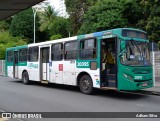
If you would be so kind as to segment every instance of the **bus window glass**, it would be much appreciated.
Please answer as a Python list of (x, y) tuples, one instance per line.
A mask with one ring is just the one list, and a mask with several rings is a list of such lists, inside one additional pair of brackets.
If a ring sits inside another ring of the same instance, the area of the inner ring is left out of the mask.
[(66, 61), (68, 59), (76, 59), (77, 55), (77, 48), (78, 42), (77, 41), (73, 41), (71, 42), (65, 43), (65, 57)]
[(29, 50), (28, 57), (28, 61), (33, 62), (34, 62), (38, 61), (38, 57), (39, 49), (38, 47), (30, 47)]
[(94, 39), (88, 39), (86, 40), (82, 40), (80, 43), (80, 58), (85, 59), (92, 59), (96, 58), (96, 40)]
[(13, 62), (13, 51), (8, 51), (7, 54), (7, 61), (9, 62)]
[(19, 61), (27, 61), (27, 53), (28, 49), (26, 48), (22, 49), (20, 49), (19, 52)]
[(52, 46), (52, 54), (51, 52), (52, 56), (52, 60), (62, 60), (63, 56), (63, 44), (55, 44), (53, 45)]
[(124, 29), (122, 31), (122, 35), (123, 37), (127, 37), (136, 38), (147, 39), (147, 34), (143, 32), (134, 30), (130, 30)]
[(135, 66), (151, 66), (150, 57), (150, 52), (148, 44), (149, 43), (136, 41), (130, 40), (132, 41), (127, 41), (126, 44), (126, 53), (124, 53), (121, 57), (121, 63), (126, 65)]

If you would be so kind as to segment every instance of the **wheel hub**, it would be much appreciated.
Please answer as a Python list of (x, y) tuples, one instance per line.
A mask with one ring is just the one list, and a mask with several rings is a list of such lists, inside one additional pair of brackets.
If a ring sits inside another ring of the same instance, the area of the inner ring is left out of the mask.
[(88, 80), (84, 80), (82, 84), (83, 89), (87, 90), (88, 88), (89, 90), (90, 84)]

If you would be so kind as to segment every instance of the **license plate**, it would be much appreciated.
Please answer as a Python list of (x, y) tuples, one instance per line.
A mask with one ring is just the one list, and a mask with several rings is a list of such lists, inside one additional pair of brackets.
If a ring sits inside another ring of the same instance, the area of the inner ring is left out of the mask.
[(141, 85), (143, 86), (147, 86), (149, 84), (146, 82)]

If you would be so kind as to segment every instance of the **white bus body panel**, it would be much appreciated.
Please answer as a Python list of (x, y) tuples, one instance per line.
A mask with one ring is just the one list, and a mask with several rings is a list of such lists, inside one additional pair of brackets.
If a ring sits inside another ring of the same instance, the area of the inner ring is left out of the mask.
[(93, 87), (98, 88), (100, 88), (100, 80), (99, 76), (100, 78), (99, 72), (99, 68), (96, 70), (90, 70), (90, 68), (76, 68), (76, 78), (81, 72), (85, 72), (89, 74), (91, 78), (93, 83)]
[(27, 65), (27, 71), (29, 75), (29, 79), (35, 81), (40, 81), (40, 75), (39, 66), (39, 62), (28, 62)]
[(67, 60), (62, 63), (64, 63), (63, 66), (64, 66), (63, 69), (63, 77), (64, 81), (63, 79), (64, 83), (64, 84), (71, 85), (76, 85), (76, 70), (75, 72), (76, 64), (76, 60), (72, 60), (68, 61)]
[(13, 66), (7, 66), (8, 73), (7, 71), (8, 74), (8, 78), (9, 77), (13, 78)]

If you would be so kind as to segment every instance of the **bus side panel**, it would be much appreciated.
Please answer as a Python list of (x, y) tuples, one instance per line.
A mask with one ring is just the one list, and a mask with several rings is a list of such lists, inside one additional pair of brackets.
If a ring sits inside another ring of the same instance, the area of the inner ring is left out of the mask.
[[(63, 70), (60, 68), (63, 68), (59, 66), (63, 65), (63, 61), (52, 61), (52, 66), (50, 66), (51, 70), (50, 75), (51, 79), (50, 77), (51, 82), (61, 84), (63, 84)], [(51, 75), (52, 74), (54, 75)]]
[(13, 66), (7, 66), (7, 76), (13, 78)]
[(96, 70), (90, 70), (90, 68), (84, 68), (86, 69), (82, 68), (76, 68), (76, 78), (81, 72), (85, 72), (88, 73), (91, 78), (93, 83), (93, 87), (96, 88), (100, 88), (100, 81), (99, 68)]
[(28, 62), (27, 65), (27, 69), (29, 76), (29, 80), (38, 81), (40, 81), (40, 74), (39, 69), (40, 71), (39, 66), (40, 68), (39, 63), (40, 62)]
[[(63, 67), (64, 65), (63, 70), (63, 84), (72, 85), (76, 85), (76, 74), (75, 70), (76, 66), (76, 60), (69, 60), (71, 61), (65, 60), (67, 61), (63, 61)], [(61, 69), (61, 67), (58, 68)]]
[(21, 79), (22, 79), (22, 74), (24, 70), (27, 70), (27, 66), (18, 66), (18, 78)]

